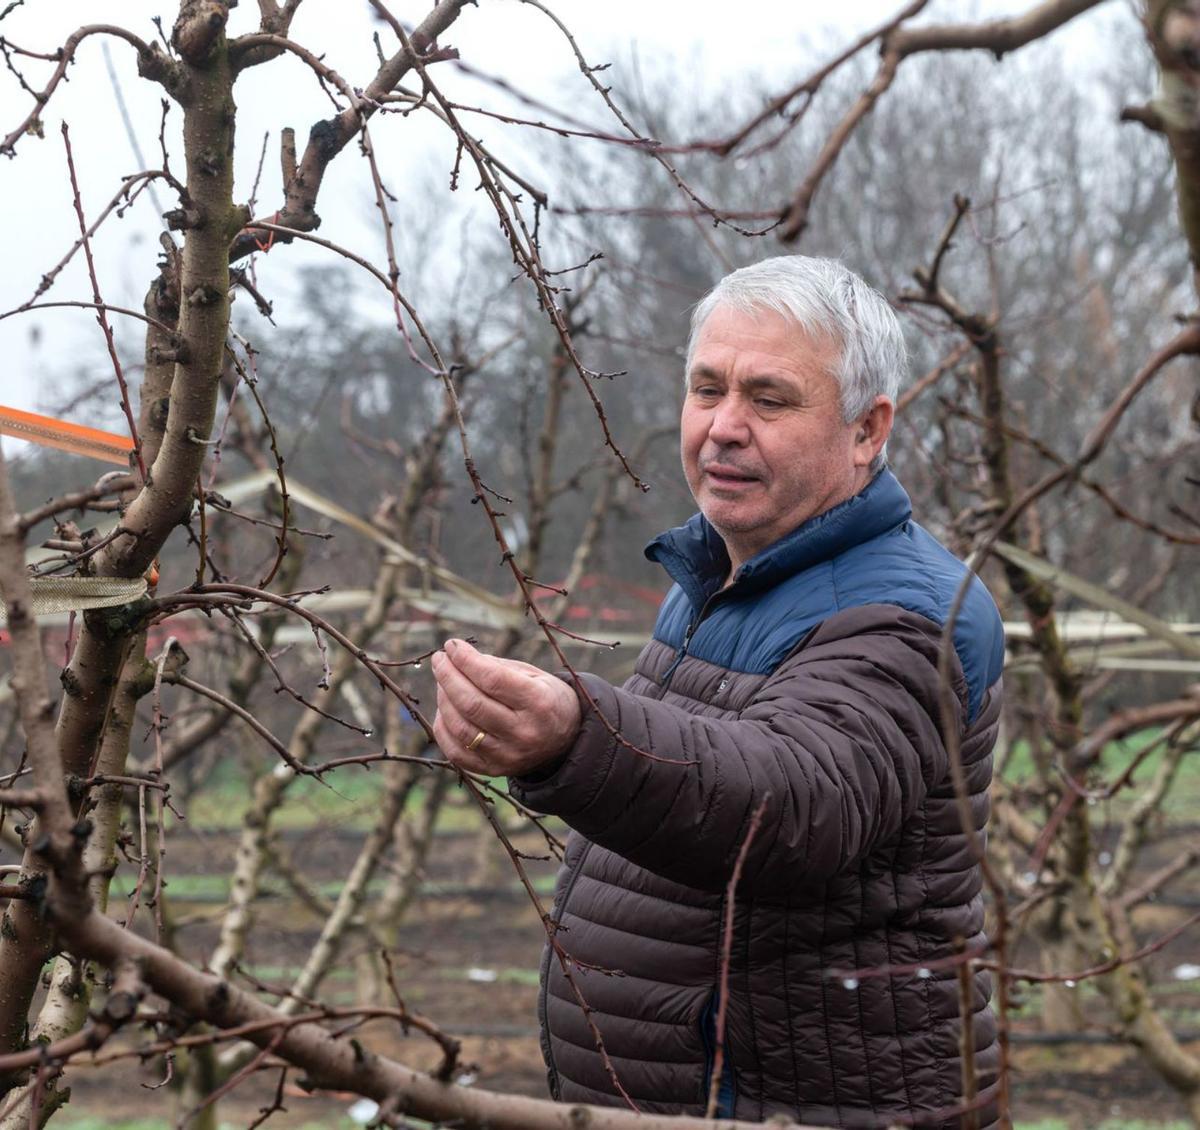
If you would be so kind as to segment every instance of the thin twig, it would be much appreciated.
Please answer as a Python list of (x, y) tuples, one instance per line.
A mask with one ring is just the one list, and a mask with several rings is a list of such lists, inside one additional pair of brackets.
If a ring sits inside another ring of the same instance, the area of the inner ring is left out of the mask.
[(715, 1022), (713, 1065), (705, 1115), (708, 1120), (717, 1118), (720, 1088), (724, 1065), (725, 1049), (724, 1043), (726, 1016), (729, 995), (728, 982), (732, 954), (733, 930), (738, 886), (748, 851), (762, 821), (771, 798), (769, 792), (762, 799), (750, 819), (726, 888), (717, 1011)]
[(93, 292), (93, 299), (97, 308), (97, 319), (103, 333), (120, 392), (122, 408), (126, 418), (133, 443), (133, 455), (142, 480), (146, 482), (146, 468), (142, 457), (141, 446), (128, 388), (103, 300), (101, 295), (91, 248), (90, 234), (83, 210), (70, 140), (68, 123), (64, 121), (61, 127), (75, 211), (78, 220), (83, 248)]

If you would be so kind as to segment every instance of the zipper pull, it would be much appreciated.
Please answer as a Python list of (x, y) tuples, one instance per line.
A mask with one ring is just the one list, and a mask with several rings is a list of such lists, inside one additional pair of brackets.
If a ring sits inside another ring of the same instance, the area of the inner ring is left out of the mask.
[(667, 688), (671, 678), (687, 653), (688, 647), (697, 623), (693, 621), (688, 624), (682, 644), (672, 662), (663, 675), (661, 683), (662, 688)]

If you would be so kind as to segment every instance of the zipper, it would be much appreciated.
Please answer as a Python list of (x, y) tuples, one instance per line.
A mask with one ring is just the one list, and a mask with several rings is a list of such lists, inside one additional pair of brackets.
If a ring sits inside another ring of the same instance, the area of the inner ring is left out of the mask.
[[(707, 1104), (711, 1089), (713, 1073), (715, 1066), (715, 1024), (718, 1007), (717, 991), (714, 987), (700, 1016), (701, 1037), (705, 1056), (703, 1079), (702, 1103)], [(721, 1079), (718, 1085), (718, 1105), (716, 1113), (718, 1119), (730, 1119), (734, 1117), (737, 1096), (736, 1083), (728, 1037), (727, 1029), (723, 1046)]]
[(705, 1063), (702, 1087), (702, 1101), (707, 1102), (711, 1086), (712, 1075), (715, 1064), (715, 1027), (716, 997), (718, 991), (714, 988), (707, 1000), (699, 1018), (700, 1033), (705, 1057)]
[(694, 633), (708, 613), (714, 602), (725, 590), (719, 590), (707, 598), (696, 619), (690, 622), (687, 627), (682, 644), (667, 670), (663, 674), (661, 684), (663, 688), (667, 688), (674, 673), (688, 653), (688, 648)]
[(690, 622), (686, 630), (682, 645), (668, 668), (664, 673), (661, 684), (665, 689), (669, 684), (671, 678), (687, 653), (688, 646), (695, 629), (697, 622)]

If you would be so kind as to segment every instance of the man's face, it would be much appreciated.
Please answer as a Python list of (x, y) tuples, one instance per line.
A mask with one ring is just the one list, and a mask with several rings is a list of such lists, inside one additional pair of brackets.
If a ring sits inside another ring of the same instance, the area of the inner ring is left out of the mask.
[(857, 493), (869, 480), (868, 465), (883, 441), (863, 440), (864, 421), (844, 422), (834, 368), (839, 346), (828, 340), (810, 338), (779, 313), (764, 311), (748, 314), (719, 306), (703, 324), (696, 339), (681, 420), (681, 450), (684, 473), (698, 506), (727, 544), (734, 569), (808, 519)]

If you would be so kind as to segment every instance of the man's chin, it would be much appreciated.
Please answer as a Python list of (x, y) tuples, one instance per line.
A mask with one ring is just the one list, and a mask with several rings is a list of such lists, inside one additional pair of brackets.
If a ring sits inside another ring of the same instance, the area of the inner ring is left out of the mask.
[(738, 500), (723, 499), (718, 495), (708, 494), (700, 505), (701, 511), (712, 526), (722, 535), (743, 533), (758, 527), (762, 521), (762, 515), (754, 508), (738, 504)]

